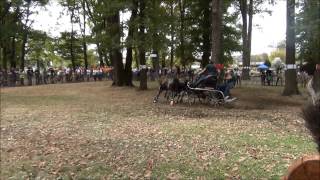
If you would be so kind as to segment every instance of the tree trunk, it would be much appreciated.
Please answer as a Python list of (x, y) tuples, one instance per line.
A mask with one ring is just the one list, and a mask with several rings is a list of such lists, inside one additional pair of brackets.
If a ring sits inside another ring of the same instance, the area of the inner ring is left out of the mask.
[(101, 48), (101, 47), (99, 42), (96, 42), (97, 49), (99, 60), (100, 67), (101, 66), (105, 65), (104, 64), (103, 58), (104, 58)]
[(126, 58), (125, 71), (124, 69), (125, 73), (125, 85), (128, 86), (133, 86), (132, 79), (132, 65), (133, 55), (133, 51), (132, 47), (127, 47), (127, 54)]
[(147, 70), (145, 54), (145, 26), (144, 22), (145, 18), (145, 4), (144, 0), (140, 0), (139, 6), (140, 10), (139, 16), (140, 20), (139, 27), (139, 38), (140, 42), (138, 46), (139, 53), (140, 67), (140, 90), (146, 90), (147, 88)]
[(3, 66), (3, 50), (1, 40), (0, 42), (0, 70), (2, 70)]
[(74, 36), (73, 23), (70, 24), (72, 24), (72, 28), (70, 36), (71, 36), (70, 49), (71, 60), (73, 69), (73, 72), (75, 72), (76, 67), (75, 63), (74, 48), (73, 49), (74, 45), (73, 47), (74, 43)]
[(185, 39), (184, 35), (185, 37), (184, 33), (185, 29), (185, 0), (179, 0), (178, 3), (179, 1), (180, 18), (180, 35), (179, 33), (180, 43), (181, 63), (184, 68), (186, 66), (185, 51), (185, 42), (184, 37)]
[(2, 66), (5, 70), (7, 70), (7, 66), (8, 60), (7, 62), (8, 56), (8, 51), (6, 46), (3, 46), (2, 53), (3, 58), (2, 56), (3, 59)]
[(28, 36), (27, 32), (23, 32), (22, 42), (21, 46), (21, 50), (20, 65), (20, 69), (23, 70), (24, 70), (25, 64), (25, 52), (26, 54), (25, 50), (25, 46), (27, 42), (27, 36)]
[(74, 14), (75, 8), (74, 10), (75, 6), (75, 0), (73, 0), (73, 7), (71, 7), (71, 13), (70, 17), (71, 27), (71, 32), (70, 37), (71, 35), (70, 49), (71, 63), (72, 61), (73, 72), (75, 73), (76, 66), (75, 63), (74, 48), (74, 25), (73, 27), (74, 19)]
[(133, 48), (135, 62), (136, 64), (136, 68), (139, 69), (139, 66), (140, 62), (139, 64), (138, 50), (137, 48)]
[(166, 67), (166, 55), (163, 51), (161, 57), (161, 67), (162, 69)]
[(222, 42), (222, 5), (223, 1), (221, 0), (212, 0), (212, 49), (211, 58), (212, 62), (217, 63), (222, 63), (222, 46), (221, 48)]
[(285, 87), (283, 93), (283, 95), (287, 96), (297, 94), (299, 94), (299, 92), (297, 84), (297, 77), (295, 61), (295, 0), (287, 0), (287, 19), (286, 40), (286, 64), (287, 68), (285, 74)]
[(125, 85), (128, 86), (133, 86), (132, 79), (132, 70), (133, 52), (133, 46), (134, 32), (136, 29), (135, 22), (134, 22), (137, 16), (137, 4), (135, 0), (134, 2), (134, 6), (132, 10), (129, 26), (127, 41), (127, 52), (125, 68)]
[(208, 3), (204, 10), (203, 18), (202, 23), (202, 32), (203, 30), (202, 37), (202, 48), (203, 52), (202, 59), (202, 67), (205, 67), (209, 62), (211, 47), (211, 45), (210, 40), (211, 42), (210, 35), (211, 30), (212, 32), (210, 17), (210, 8), (209, 1), (207, 1)]
[(22, 42), (21, 47), (20, 68), (22, 70), (24, 70), (25, 64), (25, 52), (26, 54), (25, 48), (28, 38), (28, 27), (27, 25), (29, 21), (30, 12), (30, 8), (31, 0), (27, 0), (27, 5), (26, 20), (24, 25), (22, 26), (24, 27), (23, 32)]
[(12, 68), (16, 68), (16, 42), (15, 37), (16, 36), (12, 37), (11, 43), (11, 47), (10, 62), (10, 67)]
[[(84, 0), (82, 1), (83, 17), (83, 41), (82, 46), (83, 44), (83, 54), (84, 56), (85, 70), (89, 69), (88, 68), (88, 63), (87, 50), (86, 35), (86, 17), (85, 2)], [(80, 21), (79, 23), (81, 23)]]
[(152, 54), (156, 56), (151, 58), (153, 59), (152, 60), (153, 68), (155, 72), (156, 78), (160, 77), (159, 76), (160, 63), (159, 58), (159, 54), (157, 50), (153, 50)]
[(252, 36), (252, 30), (253, 22), (252, 24), (253, 20), (253, 0), (249, 0), (249, 9), (248, 14), (249, 18), (248, 31), (248, 38), (247, 47), (248, 51), (247, 54), (247, 58), (246, 56), (249, 65), (250, 65), (251, 59), (251, 52)]
[(122, 54), (120, 50), (120, 24), (120, 17), (118, 9), (113, 15), (107, 18), (108, 23), (110, 27), (109, 28), (110, 35), (112, 35), (113, 36), (112, 43), (113, 41), (110, 57), (113, 64), (114, 69), (113, 70), (113, 85), (118, 86), (123, 86), (124, 80), (124, 69), (122, 59)]
[(240, 6), (240, 10), (242, 18), (242, 51), (243, 51), (242, 55), (243, 69), (242, 74), (242, 78), (246, 80), (250, 79), (250, 63), (249, 56), (251, 56), (247, 54), (249, 54), (248, 43), (248, 17), (247, 19), (248, 11), (248, 5), (247, 0), (240, 0), (239, 2)]
[[(173, 22), (170, 27), (170, 33), (171, 39), (170, 46), (171, 44), (170, 53), (170, 66), (171, 72), (173, 68), (174, 54), (174, 33)], [(174, 16), (174, 1), (171, 1), (170, 8), (170, 17), (173, 18)]]

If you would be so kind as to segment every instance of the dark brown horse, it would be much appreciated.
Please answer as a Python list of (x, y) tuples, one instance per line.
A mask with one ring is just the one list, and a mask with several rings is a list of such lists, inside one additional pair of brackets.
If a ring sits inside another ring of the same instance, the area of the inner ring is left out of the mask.
[(153, 101), (155, 103), (157, 103), (162, 92), (165, 92), (165, 95), (164, 95), (167, 100), (173, 101), (176, 99), (177, 102), (181, 101), (183, 97), (184, 93), (183, 92), (187, 89), (187, 85), (188, 81), (186, 80), (183, 82), (181, 82), (178, 78), (174, 77), (172, 78), (161, 78), (159, 81), (159, 90)]
[[(305, 125), (310, 132), (314, 140), (317, 145), (318, 152), (320, 153), (320, 71), (318, 68), (313, 75), (313, 77), (308, 84), (307, 89), (311, 97), (309, 104), (304, 107), (302, 113), (303, 111), (303, 117), (305, 121)], [(283, 178), (285, 180), (305, 180), (303, 179), (310, 180), (314, 180), (312, 179), (319, 180), (320, 178), (320, 156), (318, 153), (317, 155), (305, 156), (301, 158), (290, 166), (289, 170), (288, 175)]]

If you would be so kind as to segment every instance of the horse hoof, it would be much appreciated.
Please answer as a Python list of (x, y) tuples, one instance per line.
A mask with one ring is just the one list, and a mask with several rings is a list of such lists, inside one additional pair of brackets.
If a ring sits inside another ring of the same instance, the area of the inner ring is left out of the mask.
[(157, 103), (156, 99), (155, 101), (154, 99), (153, 103)]

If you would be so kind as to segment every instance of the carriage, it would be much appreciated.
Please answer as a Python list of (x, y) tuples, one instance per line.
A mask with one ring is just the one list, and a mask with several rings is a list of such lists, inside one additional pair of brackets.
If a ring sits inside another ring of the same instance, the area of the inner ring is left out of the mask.
[[(232, 101), (226, 99), (225, 95), (222, 91), (217, 89), (216, 80), (217, 79), (213, 79), (213, 81), (207, 81), (198, 85), (195, 84), (196, 81), (190, 81), (186, 80), (185, 82), (180, 82), (178, 78), (174, 78), (164, 83), (160, 83), (159, 91), (157, 95), (154, 99), (154, 103), (158, 102), (159, 97), (162, 92), (165, 92), (165, 98), (169, 101), (171, 105), (178, 103), (186, 103), (190, 105), (196, 104), (198, 102), (202, 104), (207, 104), (211, 106), (219, 106)], [(213, 78), (207, 78), (212, 79)]]
[(208, 87), (192, 87), (190, 82), (187, 84), (187, 88), (183, 93), (181, 102), (186, 102), (190, 105), (192, 105), (196, 103), (197, 101), (201, 103), (206, 104), (213, 106), (219, 106), (224, 104), (225, 103), (226, 103), (225, 97), (222, 91), (218, 90), (214, 88)]

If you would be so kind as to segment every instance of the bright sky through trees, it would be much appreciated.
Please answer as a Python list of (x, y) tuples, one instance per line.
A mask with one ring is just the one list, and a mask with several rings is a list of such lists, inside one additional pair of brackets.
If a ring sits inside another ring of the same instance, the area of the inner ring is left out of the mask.
[[(252, 42), (252, 54), (270, 53), (275, 47), (279, 42), (285, 39), (286, 21), (286, 1), (278, 1), (276, 5), (269, 8), (273, 11), (271, 17), (267, 14), (259, 15), (254, 16), (253, 22), (254, 24)], [(60, 32), (67, 31), (71, 28), (70, 23), (70, 18), (66, 15), (66, 11), (63, 11), (63, 8), (56, 2), (50, 2), (46, 7), (41, 9), (38, 14), (34, 14), (31, 19), (34, 19), (33, 27), (36, 29), (45, 31), (51, 35), (55, 36), (59, 36)], [(80, 27), (75, 26), (76, 30)], [(61, 14), (62, 11), (65, 14)], [(127, 19), (126, 17), (123, 18)]]

